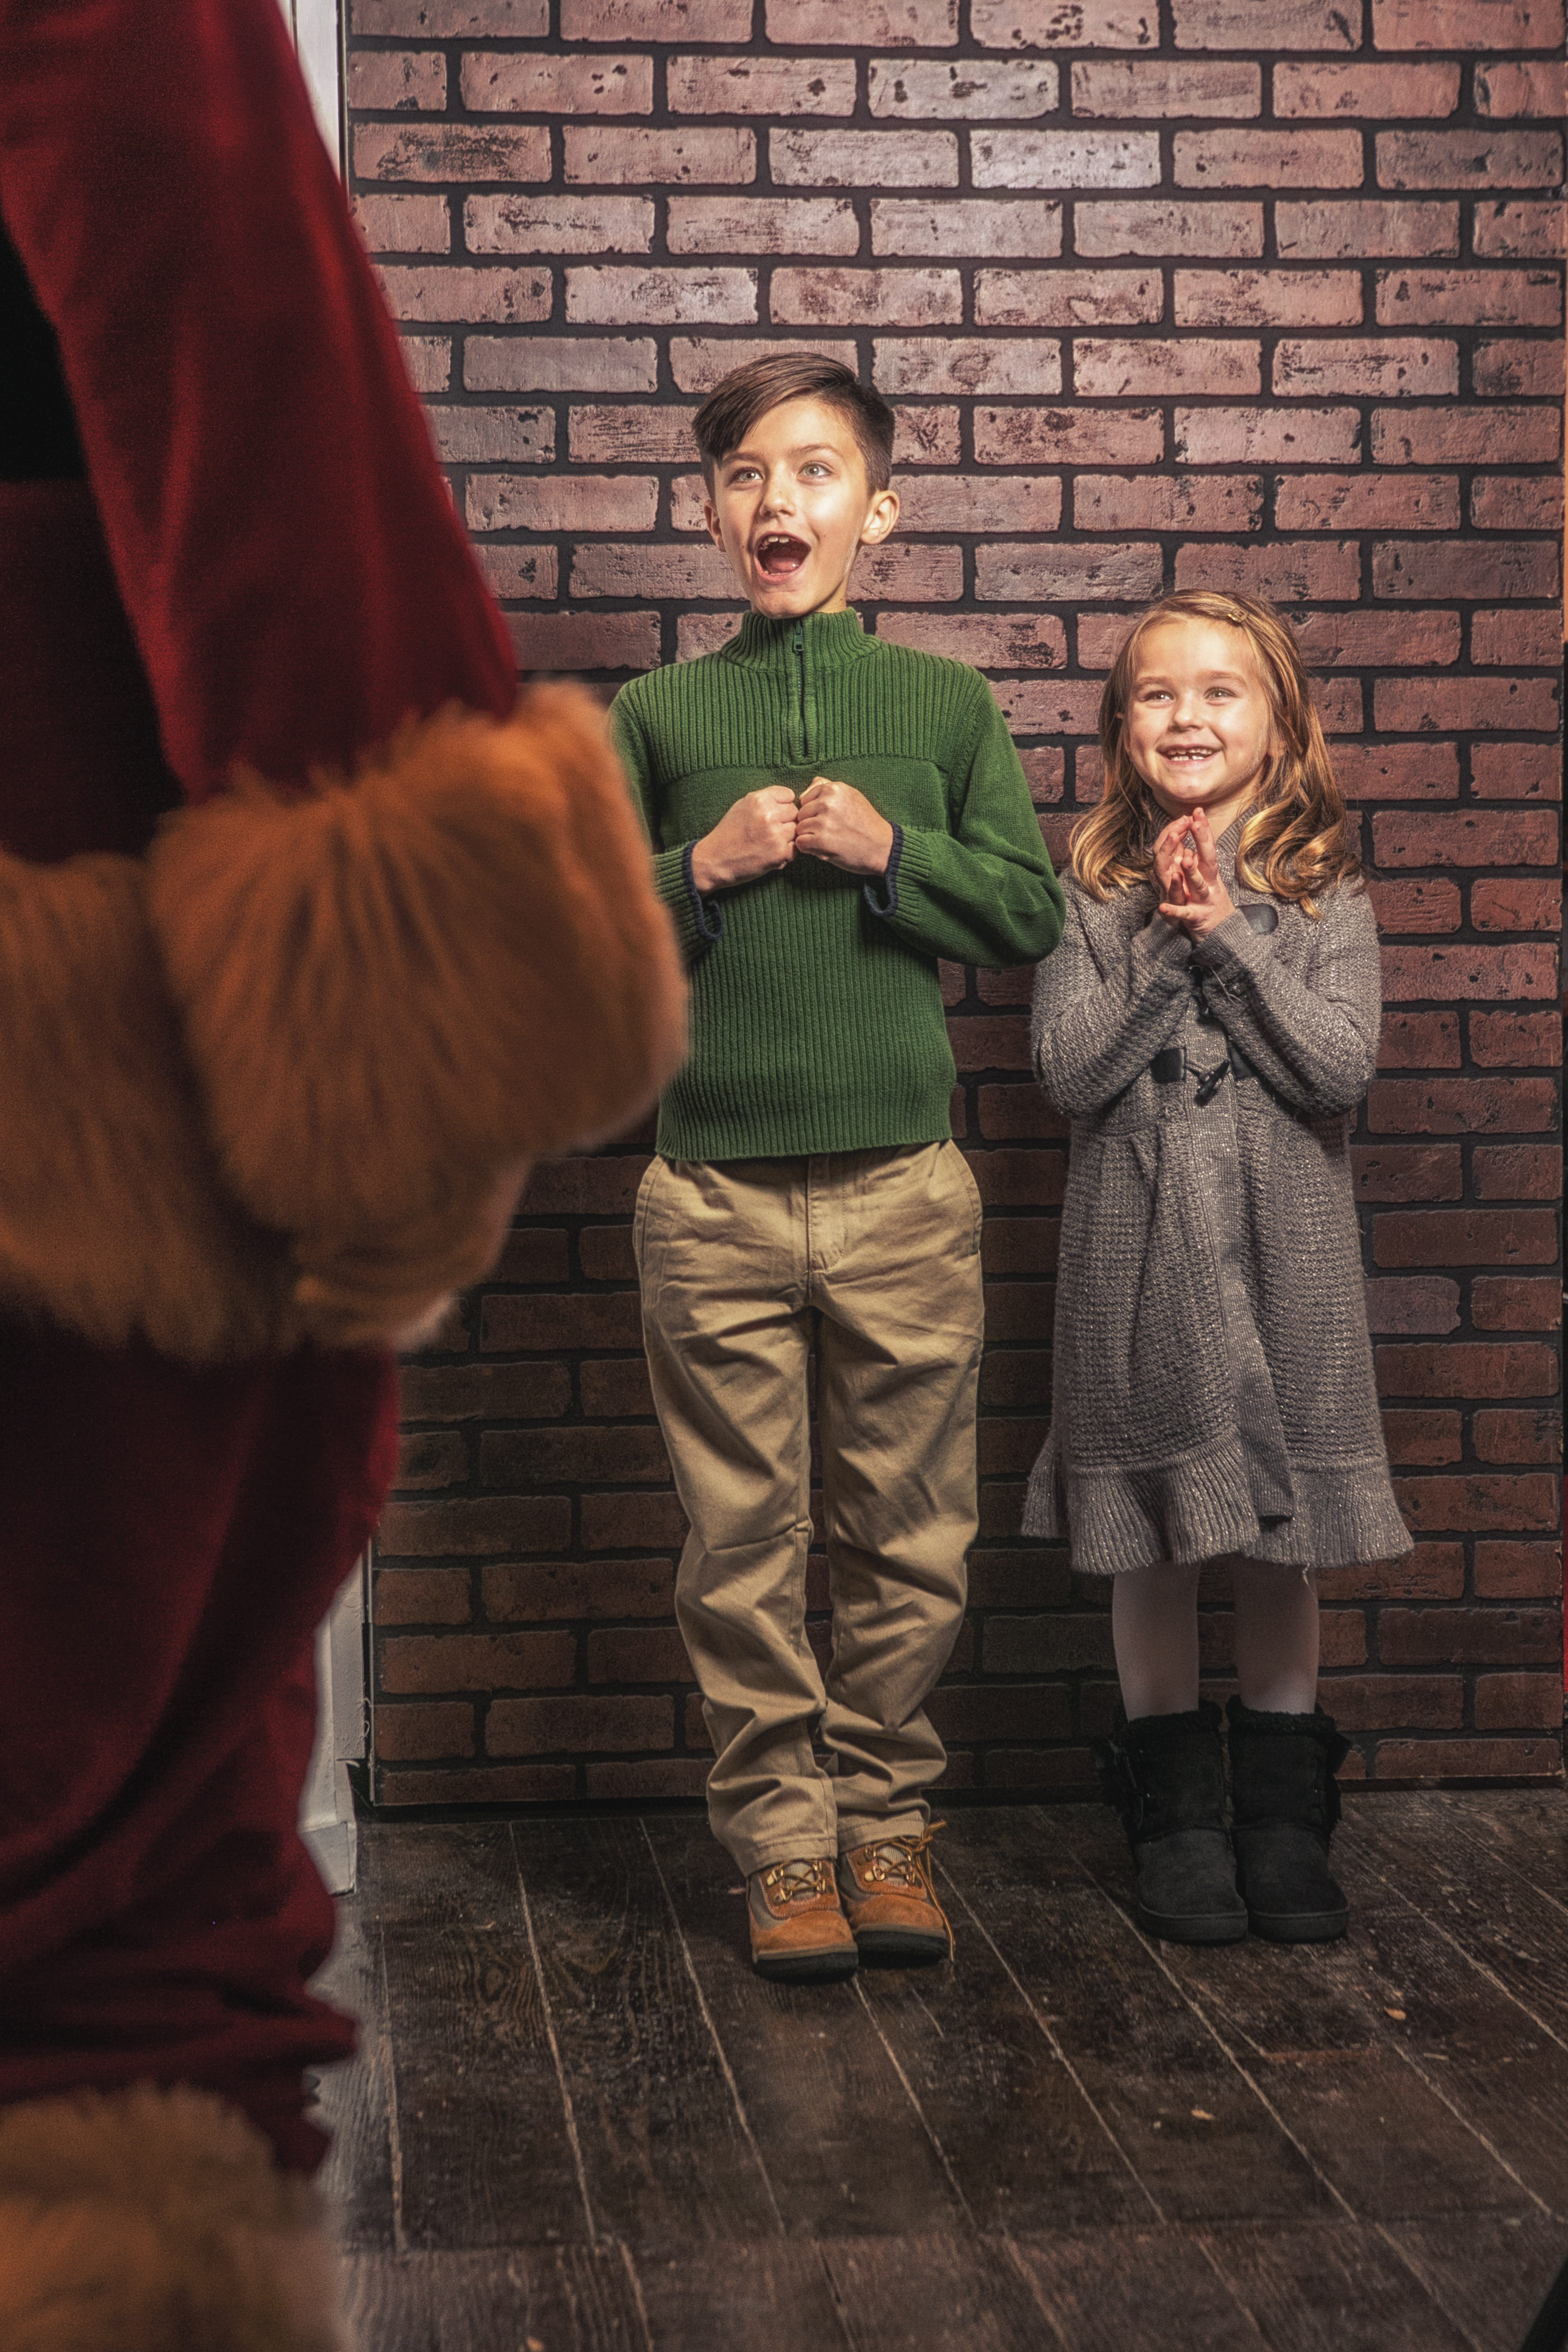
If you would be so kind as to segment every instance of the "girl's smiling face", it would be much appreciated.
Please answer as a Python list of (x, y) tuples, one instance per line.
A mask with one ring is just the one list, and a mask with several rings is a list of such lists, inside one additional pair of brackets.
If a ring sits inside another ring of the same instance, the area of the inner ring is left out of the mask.
[(717, 467), (704, 512), (710, 534), (725, 553), (753, 610), (773, 618), (797, 618), (813, 612), (844, 610), (851, 570), (861, 545), (879, 543), (894, 527), (900, 506), (894, 490), (872, 491), (862, 456), (847, 416), (826, 403), (803, 396), (784, 402), (764, 414)]
[(1128, 756), (1163, 812), (1172, 819), (1203, 806), (1216, 839), (1254, 797), (1275, 746), (1272, 712), (1252, 649), (1243, 631), (1184, 616), (1158, 623), (1139, 640), (1123, 728)]

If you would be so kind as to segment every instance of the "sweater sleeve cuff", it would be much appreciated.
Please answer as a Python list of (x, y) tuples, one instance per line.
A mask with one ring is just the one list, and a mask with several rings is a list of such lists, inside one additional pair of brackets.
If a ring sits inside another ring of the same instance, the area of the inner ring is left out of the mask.
[(1132, 945), (1134, 968), (1141, 966), (1148, 984), (1162, 986), (1168, 993), (1176, 994), (1190, 986), (1190, 969), (1194, 953), (1193, 942), (1186, 933), (1156, 913), (1137, 935)]
[(1254, 929), (1244, 912), (1239, 909), (1212, 931), (1193, 941), (1193, 956), (1210, 986), (1222, 990), (1238, 983), (1244, 972), (1254, 971), (1271, 961), (1274, 953), (1268, 936)]
[(872, 913), (883, 919), (896, 916), (899, 907), (899, 879), (905, 855), (906, 838), (903, 827), (894, 824), (892, 845), (886, 867), (881, 875), (869, 877), (863, 886), (863, 894), (867, 904)]
[(653, 864), (656, 893), (671, 916), (680, 950), (689, 962), (704, 948), (717, 942), (723, 929), (722, 910), (715, 899), (705, 899), (696, 887), (691, 872), (692, 845), (655, 854)]

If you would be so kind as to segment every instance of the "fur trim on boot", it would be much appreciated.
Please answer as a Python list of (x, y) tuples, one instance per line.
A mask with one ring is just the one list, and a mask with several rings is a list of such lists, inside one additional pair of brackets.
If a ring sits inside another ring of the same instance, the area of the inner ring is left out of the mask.
[(1103, 1793), (1122, 1817), (1138, 1873), (1136, 1916), (1144, 1932), (1165, 1940), (1198, 1944), (1231, 1942), (1246, 1936), (1247, 1911), (1237, 1891), (1235, 1865), (1224, 1824), (1225, 1775), (1218, 1706), (1205, 1701), (1194, 1710), (1133, 1719), (1094, 1748)]
[(337, 2317), (335, 2262), (310, 2185), (279, 2171), (266, 2143), (246, 2117), (204, 2092), (142, 2085), (110, 2096), (89, 2093), (0, 2110), (0, 2341), (8, 2352), (347, 2352)]
[(1330, 1843), (1342, 1809), (1335, 1772), (1350, 1746), (1321, 1706), (1306, 1716), (1249, 1710), (1233, 1696), (1227, 1706), (1236, 1846), (1240, 1883), (1253, 1932), (1268, 1940), (1290, 1943), (1331, 1940), (1345, 1934), (1349, 1904), (1328, 1867)]

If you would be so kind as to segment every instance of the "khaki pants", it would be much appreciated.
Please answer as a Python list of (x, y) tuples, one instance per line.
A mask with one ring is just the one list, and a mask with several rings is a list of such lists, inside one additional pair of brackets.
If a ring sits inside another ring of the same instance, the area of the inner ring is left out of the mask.
[[(965, 1604), (965, 1552), (976, 1528), (975, 1402), (983, 1330), (980, 1195), (961, 1153), (952, 1144), (728, 1163), (653, 1161), (639, 1193), (634, 1233), (655, 1402), (681, 1502), (692, 1525), (678, 1570), (677, 1610), (717, 1758), (708, 1787), (710, 1823), (742, 1871), (919, 1831), (930, 1815), (923, 1793), (945, 1765), (943, 1747), (921, 1709), (955, 1643)], [(805, 1636), (805, 1571), (811, 1533), (808, 1358), (814, 1347), (833, 1630), (831, 1661), (823, 1677)], [(826, 1772), (813, 1756), (814, 1735), (827, 1753)]]

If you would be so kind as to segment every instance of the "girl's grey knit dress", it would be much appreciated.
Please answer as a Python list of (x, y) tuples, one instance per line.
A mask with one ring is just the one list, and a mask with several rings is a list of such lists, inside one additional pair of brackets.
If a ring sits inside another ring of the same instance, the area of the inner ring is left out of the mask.
[(1235, 881), (1236, 826), (1219, 843), (1220, 866), (1239, 911), (1196, 943), (1159, 917), (1152, 884), (1097, 902), (1069, 878), (1064, 938), (1037, 973), (1032, 1026), (1036, 1068), (1048, 1098), (1073, 1121), (1057, 1306), (1052, 1427), (1030, 1480), (1023, 1528), (1033, 1537), (1069, 1537), (1075, 1568), (1096, 1573), (1232, 1554), (1311, 1568), (1389, 1559), (1412, 1549), (1391, 1485), (1375, 1390), (1347, 1147), (1349, 1118), (1374, 1068), (1382, 1013), (1378, 945), (1369, 898), (1354, 885), (1331, 894), (1318, 920)]

